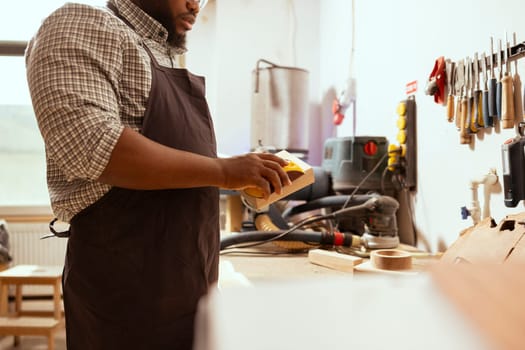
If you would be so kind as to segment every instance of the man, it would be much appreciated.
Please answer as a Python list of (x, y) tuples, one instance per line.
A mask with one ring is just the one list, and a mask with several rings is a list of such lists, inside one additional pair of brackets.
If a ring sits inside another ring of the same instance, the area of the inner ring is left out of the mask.
[(268, 197), (271, 185), (279, 193), (290, 181), (282, 168), (286, 163), (271, 154), (251, 154), (223, 159), (217, 158), (214, 131), (205, 98), (203, 78), (173, 66), (175, 55), (185, 52), (185, 34), (191, 29), (204, 2), (196, 0), (109, 0), (107, 10), (78, 4), (66, 4), (48, 17), (30, 43), (26, 52), (27, 75), (34, 108), (46, 148), (48, 184), (53, 211), (60, 220), (70, 223), (68, 247), (63, 279), (67, 349), (192, 349), (194, 317), (198, 301), (218, 279), (219, 222), (218, 217), (219, 187), (229, 189), (260, 188)]

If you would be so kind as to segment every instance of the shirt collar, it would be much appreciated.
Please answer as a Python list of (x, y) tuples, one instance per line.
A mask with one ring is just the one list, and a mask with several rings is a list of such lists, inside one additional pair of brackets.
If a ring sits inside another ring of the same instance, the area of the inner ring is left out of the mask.
[(163, 45), (167, 45), (168, 33), (164, 26), (147, 14), (130, 0), (110, 0), (107, 2), (114, 5), (118, 11), (118, 14), (130, 24), (134, 30), (139, 36), (157, 41)]

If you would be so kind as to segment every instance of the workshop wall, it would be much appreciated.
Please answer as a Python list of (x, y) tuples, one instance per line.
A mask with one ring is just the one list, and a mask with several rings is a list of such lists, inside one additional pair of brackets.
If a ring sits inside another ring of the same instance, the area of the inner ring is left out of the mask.
[[(394, 143), (397, 131), (395, 124), (397, 117), (395, 111), (398, 101), (405, 98), (404, 92), (405, 84), (418, 79), (419, 87), (416, 97), (418, 108), (418, 190), (415, 199), (415, 215), (417, 227), (428, 239), (433, 249), (437, 249), (439, 240), (449, 244), (455, 240), (461, 230), (472, 225), (472, 219), (462, 220), (459, 209), (463, 206), (470, 207), (472, 198), (470, 182), (487, 174), (490, 168), (496, 168), (500, 183), (502, 179), (501, 145), (507, 139), (515, 136), (514, 129), (495, 129), (477, 134), (472, 147), (459, 144), (459, 132), (452, 123), (447, 122), (443, 106), (435, 104), (433, 98), (424, 94), (425, 85), (432, 70), (436, 58), (444, 56), (455, 61), (482, 52), (488, 53), (490, 49), (490, 37), (504, 39), (505, 30), (512, 41), (512, 33), (516, 31), (519, 43), (525, 40), (525, 23), (521, 16), (525, 6), (520, 0), (503, 0), (496, 4), (490, 1), (459, 1), (445, 0), (438, 4), (429, 0), (371, 1), (356, 0), (356, 71), (358, 83), (358, 134), (374, 134), (385, 135)], [(516, 209), (504, 207), (502, 191), (494, 193), (490, 202), (491, 214), (498, 223), (506, 215), (524, 210), (521, 202)], [(478, 189), (481, 208), (483, 206), (483, 186)], [(338, 130), (340, 135), (348, 134), (348, 124)], [(524, 62), (519, 62), (519, 74), (525, 74)]]
[[(415, 95), (418, 108), (418, 186), (414, 204), (416, 226), (434, 250), (452, 243), (463, 229), (472, 225), (472, 219), (462, 220), (459, 209), (464, 206), (470, 207), (472, 198), (469, 182), (486, 174), (494, 167), (502, 182), (501, 143), (515, 135), (513, 130), (493, 130), (479, 134), (471, 147), (459, 144), (459, 134), (455, 126), (446, 120), (444, 107), (434, 103), (433, 98), (424, 94), (424, 89), (436, 58), (444, 56), (455, 61), (490, 49), (490, 35), (502, 40), (506, 30), (511, 39), (513, 31), (517, 33), (519, 42), (525, 41), (525, 23), (521, 15), (525, 7), (520, 0), (501, 0), (497, 5), (492, 1), (442, 1), (438, 4), (429, 0), (355, 0), (355, 73), (357, 80), (357, 116), (356, 135), (373, 135), (384, 136), (396, 144), (396, 109), (398, 102), (405, 99), (405, 84), (416, 79), (420, 87)], [(251, 73), (259, 57), (285, 65), (295, 65), (310, 71), (311, 164), (319, 164), (323, 139), (331, 135), (350, 136), (353, 130), (352, 119), (349, 114), (341, 126), (335, 128), (331, 123), (330, 105), (334, 97), (341, 92), (348, 77), (351, 42), (351, 0), (215, 0), (206, 8), (189, 39), (188, 68), (207, 76), (210, 105), (216, 126), (220, 153), (237, 154), (249, 151), (251, 86)], [(505, 215), (523, 211), (523, 203), (516, 208), (505, 208), (501, 191), (491, 196), (491, 215), (499, 222)], [(525, 78), (524, 62), (519, 62), (519, 73)], [(480, 185), (479, 194), (480, 204), (483, 208), (483, 189)]]
[(309, 70), (309, 82), (313, 103), (318, 104), (316, 100), (319, 89), (319, 37), (320, 33), (319, 12), (320, 1), (288, 0), (217, 0), (209, 2), (194, 29), (189, 35), (188, 42), (187, 66), (192, 70), (207, 77), (208, 98), (215, 124), (220, 153), (231, 155), (248, 152), (250, 148), (250, 130), (252, 79), (252, 73), (258, 59), (262, 58), (283, 66), (294, 66)]

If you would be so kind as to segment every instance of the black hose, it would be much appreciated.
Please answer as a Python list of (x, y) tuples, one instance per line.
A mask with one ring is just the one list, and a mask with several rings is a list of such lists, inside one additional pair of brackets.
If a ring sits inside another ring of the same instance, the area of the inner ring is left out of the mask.
[[(264, 242), (270, 240), (286, 232), (283, 230), (278, 231), (254, 231), (238, 233), (227, 236), (221, 239), (220, 246), (221, 251), (229, 247), (244, 243), (253, 242), (257, 242), (266, 243)], [(283, 241), (299, 241), (307, 243), (316, 243), (320, 245), (327, 244), (333, 245), (336, 241), (335, 235), (331, 233), (325, 232), (299, 231), (293, 231), (277, 239)], [(340, 245), (347, 246), (352, 246), (352, 234), (343, 234), (344, 238)]]
[[(313, 200), (301, 205), (289, 208), (283, 212), (282, 216), (285, 218), (301, 213), (314, 210), (325, 208), (339, 209), (345, 204), (350, 196), (348, 195), (334, 195)], [(379, 196), (378, 194), (364, 194), (360, 195), (353, 195), (351, 199), (347, 205), (348, 207), (357, 205), (362, 204), (371, 198)]]

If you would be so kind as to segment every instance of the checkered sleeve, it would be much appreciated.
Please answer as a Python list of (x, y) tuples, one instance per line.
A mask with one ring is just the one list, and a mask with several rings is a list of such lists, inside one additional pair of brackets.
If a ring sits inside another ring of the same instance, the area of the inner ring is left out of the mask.
[(81, 179), (93, 180), (98, 178), (108, 163), (112, 151), (124, 127), (119, 116), (119, 77), (122, 73), (122, 46), (123, 39), (107, 19), (107, 12), (85, 5), (71, 4), (58, 10), (46, 19), (28, 48), (26, 56), (27, 77), (34, 109), (41, 133), (45, 141), (47, 157), (57, 164), (68, 180)]

